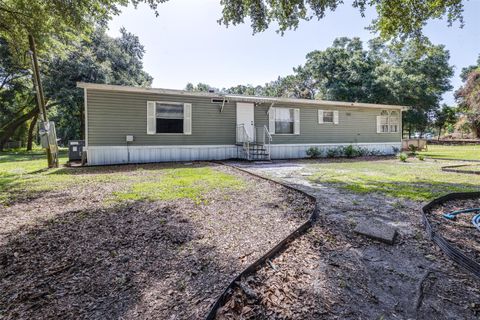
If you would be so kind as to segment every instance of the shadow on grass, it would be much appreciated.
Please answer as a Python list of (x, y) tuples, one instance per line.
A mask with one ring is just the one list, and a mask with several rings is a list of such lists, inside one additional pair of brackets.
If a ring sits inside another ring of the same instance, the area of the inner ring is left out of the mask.
[(158, 163), (136, 164), (123, 164), (119, 165), (97, 166), (73, 167), (64, 167), (57, 170), (52, 171), (47, 175), (73, 175), (96, 174), (107, 174), (124, 173), (137, 171), (144, 170), (149, 171), (167, 169), (201, 168), (206, 167), (210, 167), (213, 165), (211, 163), (203, 162), (183, 162), (174, 163), (170, 162), (168, 163)]
[(0, 315), (10, 318), (66, 318), (100, 319), (137, 318), (150, 318), (167, 319), (174, 315), (179, 318), (197, 318), (205, 315), (212, 300), (226, 284), (225, 279), (230, 279), (232, 272), (237, 272), (235, 264), (229, 261), (229, 268), (216, 262), (223, 261), (213, 247), (200, 240), (202, 236), (181, 209), (174, 205), (138, 203), (90, 211), (71, 211), (34, 227), (26, 228), (8, 238), (8, 242), (0, 245)]
[(325, 181), (320, 178), (311, 180), (317, 183), (324, 184), (328, 184), (334, 187), (345, 189), (357, 193), (381, 193), (392, 197), (405, 198), (418, 201), (423, 201), (430, 200), (448, 193), (459, 192), (480, 191), (480, 186), (473, 184), (459, 183), (439, 182), (427, 180), (418, 180), (414, 182), (381, 181), (377, 180), (363, 180), (344, 182), (329, 180)]

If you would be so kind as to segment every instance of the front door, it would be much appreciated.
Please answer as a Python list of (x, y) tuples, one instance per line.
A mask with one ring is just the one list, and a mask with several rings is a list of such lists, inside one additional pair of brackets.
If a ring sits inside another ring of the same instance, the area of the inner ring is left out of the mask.
[(254, 103), (237, 103), (236, 109), (237, 125), (237, 142), (244, 142), (245, 138), (241, 133), (242, 124), (245, 129), (251, 142), (254, 138)]

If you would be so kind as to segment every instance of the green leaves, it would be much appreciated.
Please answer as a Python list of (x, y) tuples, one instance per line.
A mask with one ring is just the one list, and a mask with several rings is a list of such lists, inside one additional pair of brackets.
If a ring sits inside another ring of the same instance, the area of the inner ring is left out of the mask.
[[(370, 30), (378, 33), (383, 40), (391, 40), (403, 42), (408, 39), (423, 40), (423, 28), (430, 19), (446, 19), (450, 26), (457, 21), (463, 26), (463, 0), (457, 0), (373, 0), (356, 0), (352, 2), (353, 7), (358, 8), (362, 16), (368, 6), (374, 7), (379, 17), (371, 22)], [(218, 22), (227, 26), (244, 23), (247, 18), (251, 21), (251, 26), (254, 33), (265, 31), (272, 23), (278, 24), (278, 32), (283, 33), (287, 30), (296, 29), (302, 20), (307, 21), (313, 18), (322, 19), (330, 11), (336, 10), (338, 6), (345, 5), (343, 0), (291, 0), (287, 1), (275, 0), (220, 0), (223, 7), (222, 17)]]

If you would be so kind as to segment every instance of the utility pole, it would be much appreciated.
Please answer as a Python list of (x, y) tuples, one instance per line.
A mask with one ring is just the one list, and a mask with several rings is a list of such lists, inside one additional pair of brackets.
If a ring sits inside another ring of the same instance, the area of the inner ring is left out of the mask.
[(35, 42), (33, 36), (29, 35), (30, 56), (31, 56), (33, 72), (33, 81), (36, 93), (36, 99), (40, 114), (41, 124), (40, 134), (43, 140), (41, 145), (46, 149), (48, 164), (48, 168), (58, 167), (58, 147), (56, 139), (55, 127), (54, 124), (49, 122), (48, 119), (43, 90), (37, 58)]

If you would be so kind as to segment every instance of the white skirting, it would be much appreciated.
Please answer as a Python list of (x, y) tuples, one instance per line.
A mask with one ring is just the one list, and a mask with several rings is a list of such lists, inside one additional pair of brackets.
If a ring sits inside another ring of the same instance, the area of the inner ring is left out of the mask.
[[(238, 146), (234, 145), (191, 145), (189, 146), (88, 146), (87, 151), (87, 161), (88, 165), (102, 165), (136, 163), (166, 162), (181, 161), (210, 160), (222, 160), (238, 158), (241, 153)], [(306, 152), (310, 147), (316, 147), (321, 150), (324, 155), (327, 149), (350, 145), (348, 144), (271, 144), (271, 159), (284, 159), (303, 158), (307, 157)], [(401, 149), (401, 142), (397, 143), (361, 143), (351, 144), (355, 146), (365, 148), (372, 151), (376, 151), (381, 154), (394, 154), (394, 148)]]

